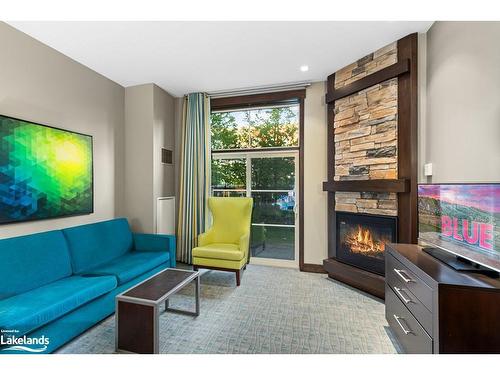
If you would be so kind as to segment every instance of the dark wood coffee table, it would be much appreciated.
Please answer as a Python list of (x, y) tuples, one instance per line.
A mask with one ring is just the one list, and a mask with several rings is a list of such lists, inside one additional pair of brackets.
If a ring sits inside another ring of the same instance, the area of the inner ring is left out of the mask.
[[(146, 354), (159, 353), (159, 324), (160, 306), (165, 302), (165, 311), (198, 316), (200, 311), (200, 289), (199, 272), (172, 268), (168, 268), (158, 273), (116, 296), (115, 335), (115, 351)], [(169, 307), (168, 298), (194, 280), (195, 282), (195, 311), (188, 311)]]

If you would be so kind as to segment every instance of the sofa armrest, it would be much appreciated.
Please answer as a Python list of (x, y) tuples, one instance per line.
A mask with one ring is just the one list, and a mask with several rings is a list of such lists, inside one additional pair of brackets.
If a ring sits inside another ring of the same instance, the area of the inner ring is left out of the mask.
[(170, 257), (171, 267), (176, 267), (176, 240), (175, 236), (171, 235), (155, 234), (133, 233), (135, 248), (136, 251), (169, 251)]

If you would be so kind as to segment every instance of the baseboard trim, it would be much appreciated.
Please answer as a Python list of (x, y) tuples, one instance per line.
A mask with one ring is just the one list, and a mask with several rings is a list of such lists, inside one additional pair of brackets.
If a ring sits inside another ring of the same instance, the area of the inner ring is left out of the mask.
[(324, 270), (323, 266), (318, 264), (314, 264), (304, 263), (300, 269), (300, 271), (305, 272), (316, 273), (320, 273), (325, 274), (328, 273)]

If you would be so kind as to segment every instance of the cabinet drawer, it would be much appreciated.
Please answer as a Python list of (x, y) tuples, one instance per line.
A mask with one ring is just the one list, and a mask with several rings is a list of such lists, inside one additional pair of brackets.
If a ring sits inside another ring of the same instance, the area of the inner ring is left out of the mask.
[(433, 293), (431, 288), (416, 275), (390, 254), (386, 254), (386, 277), (387, 281), (391, 287), (396, 287), (408, 290), (421, 302), (423, 303), (428, 310), (432, 312), (433, 308)]
[(405, 306), (412, 314), (423, 327), (429, 335), (429, 336), (433, 337), (433, 327), (432, 314), (415, 295), (408, 290), (405, 286), (401, 284), (397, 285), (398, 281), (397, 279), (395, 285), (390, 285), (391, 288)]
[(433, 350), (432, 340), (423, 328), (413, 316), (388, 285), (386, 285), (385, 295), (386, 313), (386, 318), (394, 334), (407, 353), (413, 353), (432, 354)]

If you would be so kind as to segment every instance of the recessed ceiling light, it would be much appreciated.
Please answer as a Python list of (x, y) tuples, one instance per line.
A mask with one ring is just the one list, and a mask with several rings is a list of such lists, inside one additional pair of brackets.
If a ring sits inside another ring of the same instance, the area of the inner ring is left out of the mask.
[(309, 69), (308, 65), (303, 65), (301, 66), (300, 67), (300, 71), (305, 72), (307, 72)]

